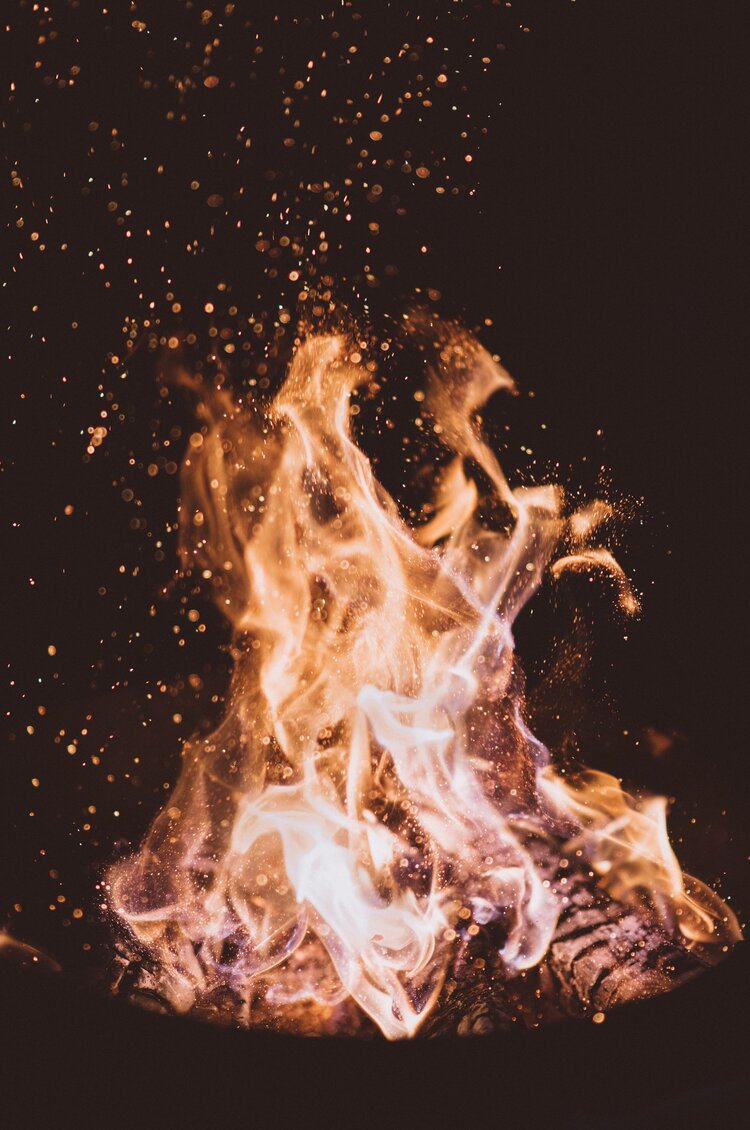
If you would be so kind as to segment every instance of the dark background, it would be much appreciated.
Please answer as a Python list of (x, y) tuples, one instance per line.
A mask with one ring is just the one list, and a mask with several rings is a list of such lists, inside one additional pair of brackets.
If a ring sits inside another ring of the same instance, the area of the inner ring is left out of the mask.
[[(672, 820), (681, 860), (747, 912), (746, 583), (746, 219), (744, 78), (748, 44), (744, 5), (550, 0), (534, 3), (285, 5), (283, 10), (177, 2), (98, 5), (51, 2), (46, 15), (23, 3), (9, 5), (6, 72), (13, 86), (4, 110), (10, 252), (3, 262), (4, 371), (2, 376), (3, 668), (5, 680), (2, 919), (13, 935), (50, 951), (70, 970), (100, 969), (107, 939), (95, 884), (108, 860), (139, 837), (175, 779), (181, 739), (216, 713), (228, 665), (225, 631), (203, 595), (173, 577), (178, 463), (191, 427), (189, 407), (161, 379), (173, 353), (209, 370), (216, 345), (238, 385), (277, 379), (301, 310), (310, 322), (330, 323), (328, 295), (353, 312), (380, 359), (387, 397), (410, 388), (392, 325), (416, 298), (474, 328), (517, 378), (521, 396), (492, 406), (489, 423), (511, 481), (558, 479), (575, 495), (623, 498), (631, 518), (619, 535), (618, 556), (644, 597), (642, 617), (629, 624), (615, 613), (605, 584), (545, 595), (517, 630), (532, 689), (542, 683), (535, 722), (553, 746), (677, 799)], [(592, 659), (580, 690), (558, 689), (562, 722), (553, 725), (544, 675), (583, 595)], [(399, 447), (380, 428), (365, 440), (384, 479), (400, 479)], [(399, 399), (391, 411), (399, 435), (409, 424)], [(88, 452), (92, 429), (102, 424), (108, 435)]]

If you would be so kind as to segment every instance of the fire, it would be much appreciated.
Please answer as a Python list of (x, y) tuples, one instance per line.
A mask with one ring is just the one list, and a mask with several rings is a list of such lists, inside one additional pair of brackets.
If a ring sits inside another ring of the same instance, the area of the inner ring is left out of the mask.
[[(180, 520), (183, 564), (213, 578), (217, 600), (232, 624), (237, 656), (223, 721), (211, 736), (186, 743), (181, 778), (138, 853), (110, 870), (110, 901), (149, 963), (158, 993), (178, 1012), (212, 1004), (229, 994), (247, 1024), (307, 1008), (307, 1030), (328, 1031), (345, 1008), (359, 1007), (390, 1039), (413, 1035), (436, 1006), (461, 932), (489, 931), (508, 979), (540, 964), (551, 945), (563, 905), (541, 859), (566, 855), (583, 860), (612, 899), (644, 909), (687, 948), (716, 953), (740, 936), (735, 918), (716, 895), (681, 872), (667, 838), (664, 800), (629, 798), (614, 778), (593, 772), (574, 782), (559, 773), (525, 722), (512, 633), (515, 618), (540, 584), (561, 542), (568, 548), (550, 570), (602, 568), (612, 573), (626, 611), (638, 603), (612, 554), (591, 542), (610, 510), (600, 502), (566, 520), (558, 487), (511, 488), (478, 426), (477, 413), (491, 394), (512, 384), (507, 372), (467, 333), (439, 327), (424, 402), (454, 458), (440, 478), (428, 522), (410, 529), (351, 434), (350, 394), (371, 376), (344, 336), (311, 336), (297, 349), (284, 384), (270, 407), (238, 401), (224, 385), (202, 389), (199, 411), (204, 425), (184, 458)], [(500, 517), (493, 528), (477, 514), (490, 501)]]

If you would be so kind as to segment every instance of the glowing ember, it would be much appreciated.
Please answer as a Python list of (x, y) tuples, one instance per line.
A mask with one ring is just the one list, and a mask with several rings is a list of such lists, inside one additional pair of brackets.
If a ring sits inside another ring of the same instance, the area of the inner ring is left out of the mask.
[[(238, 403), (224, 386), (203, 389), (200, 411), (205, 425), (185, 456), (180, 513), (184, 561), (212, 575), (220, 607), (233, 624), (237, 656), (224, 720), (212, 736), (186, 744), (181, 779), (138, 854), (112, 868), (110, 902), (132, 933), (142, 983), (179, 1011), (199, 1008), (306, 1032), (355, 1031), (364, 1012), (391, 1038), (413, 1035), (456, 986), (457, 956), (480, 941), (497, 977), (509, 984), (565, 944), (557, 924), (570, 909), (577, 876), (602, 894), (579, 911), (618, 946), (632, 952), (638, 927), (706, 960), (740, 936), (733, 913), (707, 888), (681, 873), (667, 838), (664, 800), (629, 798), (612, 777), (593, 772), (573, 782), (555, 772), (546, 749), (527, 728), (511, 635), (515, 618), (534, 592), (561, 541), (566, 549), (550, 568), (554, 577), (566, 569), (608, 569), (627, 612), (638, 604), (612, 554), (591, 542), (609, 509), (601, 502), (563, 519), (561, 491), (556, 486), (510, 489), (474, 418), (491, 393), (512, 383), (500, 366), (468, 335), (440, 326), (425, 402), (454, 458), (439, 481), (427, 524), (409, 529), (350, 433), (350, 392), (371, 377), (343, 336), (312, 337), (301, 345), (271, 409)], [(661, 991), (669, 982), (652, 975), (612, 999)], [(617, 922), (600, 901), (619, 908)]]

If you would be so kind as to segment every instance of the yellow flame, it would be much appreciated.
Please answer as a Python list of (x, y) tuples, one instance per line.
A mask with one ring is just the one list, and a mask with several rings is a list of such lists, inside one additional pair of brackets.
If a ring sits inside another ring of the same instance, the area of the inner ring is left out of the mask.
[(582, 849), (593, 869), (601, 878), (601, 885), (617, 901), (628, 902), (645, 898), (670, 930), (683, 936), (687, 945), (709, 960), (714, 955), (708, 947), (728, 946), (739, 939), (736, 917), (716, 894), (696, 879), (682, 872), (668, 838), (666, 798), (658, 796), (634, 797), (625, 792), (617, 779), (606, 773), (590, 770), (571, 779), (558, 776), (549, 767), (540, 774), (541, 789), (551, 808), (558, 811), (563, 818), (573, 820), (578, 828), (564, 849), (569, 853)]
[[(183, 562), (213, 575), (219, 605), (234, 627), (237, 656), (223, 724), (207, 739), (188, 742), (178, 785), (139, 852), (110, 871), (111, 903), (157, 962), (162, 990), (177, 1009), (187, 1009), (222, 984), (247, 999), (262, 981), (268, 1012), (305, 998), (323, 1005), (350, 997), (392, 1038), (414, 1034), (437, 998), (451, 955), (452, 926), (469, 915), (478, 924), (503, 919), (503, 958), (509, 973), (537, 965), (548, 949), (561, 907), (529, 850), (535, 836), (557, 835), (577, 845), (618, 899), (646, 890), (657, 913), (692, 943), (712, 944), (733, 935), (732, 916), (716, 897), (692, 881), (689, 896), (666, 836), (663, 801), (632, 802), (613, 779), (598, 775), (581, 791), (553, 773), (548, 752), (526, 728), (514, 667), (512, 622), (538, 586), (563, 531), (562, 494), (555, 486), (511, 489), (477, 425), (476, 412), (496, 389), (512, 387), (509, 376), (470, 335), (440, 329), (425, 404), (455, 458), (437, 484), (431, 519), (415, 531), (406, 525), (350, 432), (350, 395), (370, 374), (349, 358), (344, 336), (311, 337), (299, 347), (272, 407), (239, 404), (225, 387), (205, 389), (200, 408), (203, 426), (184, 459), (180, 516)], [(603, 505), (582, 514), (569, 530), (579, 550), (552, 568), (607, 567), (618, 579), (626, 607), (634, 604), (626, 579), (608, 551), (584, 544), (608, 512)], [(489, 530), (479, 523), (476, 466), (509, 513), (509, 530)], [(313, 941), (319, 958), (293, 962)]]

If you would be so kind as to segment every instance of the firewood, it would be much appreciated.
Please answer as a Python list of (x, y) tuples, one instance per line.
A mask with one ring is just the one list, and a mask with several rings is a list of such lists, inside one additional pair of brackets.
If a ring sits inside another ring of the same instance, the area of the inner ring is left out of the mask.
[(669, 990), (698, 974), (704, 966), (675, 938), (669, 935), (645, 905), (625, 906), (614, 901), (598, 889), (590, 872), (559, 870), (553, 885), (563, 905), (549, 952), (537, 966), (516, 976), (509, 976), (502, 963), (498, 937), (493, 937), (491, 927), (470, 938), (467, 931), (459, 942), (451, 976), (447, 980), (443, 995), (421, 1033), (428, 1036), (476, 1035), (505, 1030), (516, 1020), (530, 1027), (567, 1017), (591, 1018), (627, 1001), (647, 998)]

